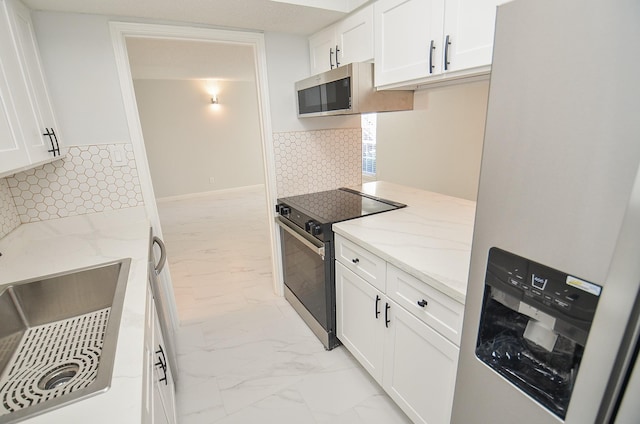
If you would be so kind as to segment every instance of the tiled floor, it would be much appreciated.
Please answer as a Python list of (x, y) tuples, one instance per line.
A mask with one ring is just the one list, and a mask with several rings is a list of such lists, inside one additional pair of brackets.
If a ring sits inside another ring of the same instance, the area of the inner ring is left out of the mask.
[(179, 424), (205, 423), (236, 424), (262, 423), (295, 424), (399, 424), (411, 423), (368, 374), (363, 370), (342, 346), (327, 352), (285, 300), (273, 294), (265, 201), (262, 186), (243, 190), (216, 193), (202, 197), (158, 203), (177, 302), (180, 324), (177, 343), (178, 357), (177, 407)]

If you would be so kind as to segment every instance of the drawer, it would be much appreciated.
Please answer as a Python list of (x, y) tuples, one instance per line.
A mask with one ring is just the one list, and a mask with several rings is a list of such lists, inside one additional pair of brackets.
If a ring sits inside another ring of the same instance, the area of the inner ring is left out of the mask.
[(339, 235), (335, 234), (335, 258), (346, 267), (382, 292), (385, 292), (386, 266), (386, 262), (372, 253)]
[(462, 327), (463, 314), (464, 306), (436, 289), (388, 263), (387, 268), (387, 287), (386, 294), (412, 314), (437, 331), (459, 347)]

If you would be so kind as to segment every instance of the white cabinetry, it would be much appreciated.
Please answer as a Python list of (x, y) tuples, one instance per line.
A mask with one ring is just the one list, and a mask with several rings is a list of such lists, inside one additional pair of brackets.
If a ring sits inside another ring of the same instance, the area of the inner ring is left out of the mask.
[[(60, 155), (56, 125), (43, 74), (29, 10), (17, 0), (0, 0), (0, 177), (14, 172), (58, 159)], [(45, 133), (56, 134), (48, 137)]]
[(419, 85), (451, 78), (487, 74), (490, 69), (496, 6), (505, 0), (380, 0), (374, 4), (375, 50), (376, 75), (375, 86), (380, 87), (407, 84)]
[(330, 26), (309, 37), (310, 67), (311, 75), (315, 75), (328, 70), (332, 69), (336, 66), (335, 51), (336, 47), (335, 30), (334, 26)]
[(375, 85), (379, 86), (426, 77), (440, 72), (442, 63), (439, 52), (442, 46), (444, 0), (380, 0), (374, 4), (375, 42)]
[(383, 387), (388, 394), (415, 423), (437, 424), (450, 422), (459, 352), (459, 348), (390, 299), (388, 315), (388, 332), (385, 338)]
[(444, 30), (445, 42), (449, 39), (448, 54), (448, 62), (445, 71), (451, 72), (491, 65), (496, 11), (496, 7), (508, 0), (445, 0)]
[(310, 62), (311, 74), (314, 75), (350, 63), (371, 61), (374, 55), (373, 40), (373, 6), (370, 5), (350, 15), (343, 20), (309, 37)]
[(150, 288), (148, 288), (147, 301), (145, 335), (145, 402), (142, 421), (146, 424), (176, 424), (175, 400), (175, 390), (173, 376), (166, 355), (166, 348), (160, 328), (156, 308)]
[[(344, 345), (414, 422), (436, 424), (449, 422), (452, 404), (459, 350), (458, 345), (463, 306), (341, 236), (336, 235), (336, 296), (338, 337)], [(381, 270), (387, 279), (375, 281)], [(370, 282), (367, 276), (374, 276), (374, 281)]]
[(335, 267), (336, 279), (336, 297), (337, 331), (338, 337), (343, 344), (381, 386), (383, 383), (383, 364), (384, 310), (386, 297), (373, 286), (347, 269), (342, 263), (336, 261)]

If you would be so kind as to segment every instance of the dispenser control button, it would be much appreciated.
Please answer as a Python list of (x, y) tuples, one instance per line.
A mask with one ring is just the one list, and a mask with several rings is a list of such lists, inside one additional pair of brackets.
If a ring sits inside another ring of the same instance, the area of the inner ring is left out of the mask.
[(554, 305), (555, 305), (563, 309), (568, 310), (571, 308), (571, 304), (567, 302), (557, 298), (554, 298), (553, 301)]
[(520, 283), (521, 284), (518, 280), (511, 278), (509, 278), (509, 283), (515, 287), (520, 287)]
[(531, 291), (533, 295), (537, 296), (542, 297), (543, 295), (542, 291), (539, 290), (535, 288), (532, 288)]

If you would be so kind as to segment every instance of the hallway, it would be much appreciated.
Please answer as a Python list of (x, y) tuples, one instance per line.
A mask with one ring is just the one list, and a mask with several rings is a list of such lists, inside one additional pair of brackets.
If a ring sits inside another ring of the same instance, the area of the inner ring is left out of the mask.
[(237, 190), (216, 192), (201, 197), (158, 202), (181, 325), (177, 337), (178, 369), (177, 398), (178, 420), (179, 424), (212, 423), (228, 424), (269, 423), (318, 424), (392, 424), (411, 423), (408, 419), (342, 346), (327, 352), (285, 300), (273, 294), (268, 231), (263, 186), (256, 186)]

